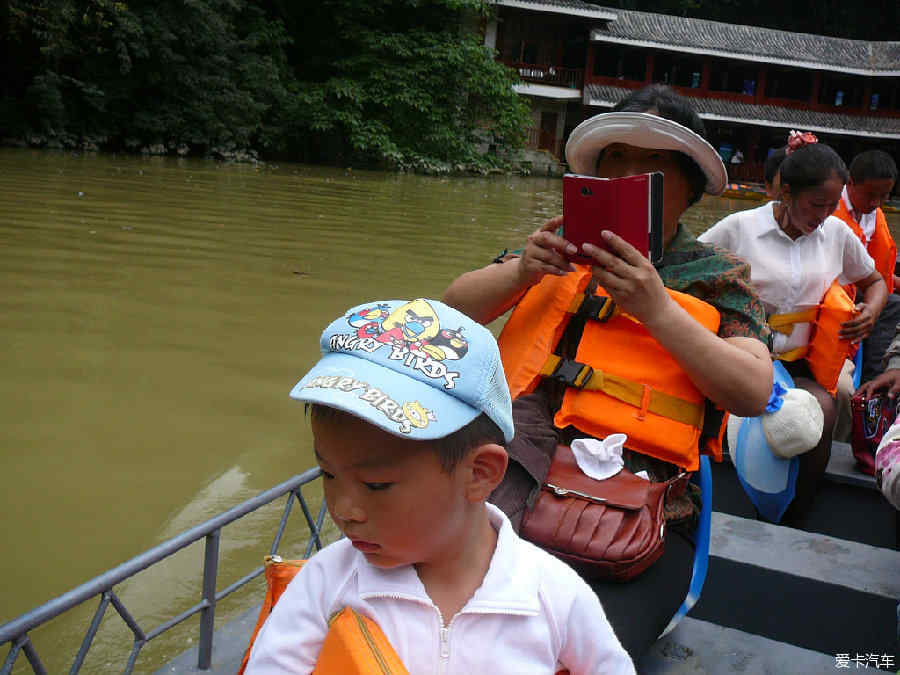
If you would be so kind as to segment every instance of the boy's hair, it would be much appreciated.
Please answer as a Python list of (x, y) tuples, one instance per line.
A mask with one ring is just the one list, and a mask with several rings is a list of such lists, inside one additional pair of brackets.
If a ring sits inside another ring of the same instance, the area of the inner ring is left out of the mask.
[[(471, 422), (445, 437), (427, 441), (416, 441), (437, 452), (443, 471), (451, 474), (458, 464), (473, 448), (490, 443), (506, 447), (502, 431), (485, 413), (481, 413)], [(322, 422), (339, 423), (347, 417), (354, 417), (351, 413), (318, 403), (306, 403), (305, 410), (310, 417)]]
[[(613, 107), (611, 112), (645, 112), (655, 109), (659, 117), (673, 121), (691, 130), (702, 138), (706, 138), (705, 125), (688, 100), (680, 95), (670, 87), (662, 84), (652, 84), (635, 91)], [(685, 153), (676, 151), (676, 155), (679, 165), (686, 175), (692, 190), (689, 200), (689, 206), (697, 202), (703, 195), (707, 180), (706, 176), (698, 164)]]
[(764, 163), (764, 179), (767, 184), (773, 184), (774, 180), (781, 165), (786, 157), (786, 146), (785, 146), (773, 151), (769, 154)]
[(893, 181), (897, 181), (898, 171), (895, 161), (889, 154), (881, 150), (869, 150), (856, 155), (852, 161), (849, 170), (851, 179), (857, 184), (870, 180), (876, 180), (889, 179)]
[(838, 176), (843, 183), (847, 183), (848, 173), (845, 163), (837, 153), (829, 146), (823, 143), (813, 143), (799, 148), (787, 156), (780, 167), (781, 182), (782, 186), (788, 185), (792, 194), (797, 194), (821, 186), (834, 175)]

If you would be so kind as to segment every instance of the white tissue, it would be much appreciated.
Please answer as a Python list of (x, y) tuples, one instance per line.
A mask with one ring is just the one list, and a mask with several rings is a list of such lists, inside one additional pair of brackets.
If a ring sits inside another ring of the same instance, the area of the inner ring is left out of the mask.
[(582, 472), (596, 480), (604, 480), (617, 474), (624, 466), (622, 455), (622, 450), (627, 438), (626, 434), (616, 433), (608, 436), (602, 440), (587, 438), (573, 440), (570, 446), (577, 463)]

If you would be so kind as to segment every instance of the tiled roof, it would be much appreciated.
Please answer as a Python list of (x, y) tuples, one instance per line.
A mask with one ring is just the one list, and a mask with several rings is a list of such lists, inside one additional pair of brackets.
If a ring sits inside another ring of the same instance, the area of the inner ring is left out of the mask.
[(659, 14), (615, 9), (616, 19), (591, 31), (591, 40), (653, 44), (681, 51), (717, 54), (732, 58), (749, 58), (753, 60), (784, 63), (792, 65), (827, 67), (835, 69), (866, 74), (900, 74), (900, 42), (872, 42), (831, 37)]
[(591, 40), (624, 43), (719, 56), (868, 75), (900, 75), (900, 42), (875, 42), (838, 38), (661, 14), (611, 8), (576, 0), (494, 0), (499, 5), (593, 17), (607, 21), (604, 25), (595, 25), (591, 31)]
[[(788, 129), (808, 130), (820, 133), (842, 134), (884, 138), (900, 139), (900, 118), (856, 116), (836, 113), (819, 112), (767, 105), (758, 105), (722, 99), (696, 97), (689, 100), (703, 119), (719, 120)], [(586, 84), (583, 100), (586, 105), (610, 108), (634, 90), (599, 84)]]
[(539, 11), (569, 14), (603, 20), (610, 20), (616, 17), (616, 10), (614, 10), (578, 0), (492, 0), (499, 5)]

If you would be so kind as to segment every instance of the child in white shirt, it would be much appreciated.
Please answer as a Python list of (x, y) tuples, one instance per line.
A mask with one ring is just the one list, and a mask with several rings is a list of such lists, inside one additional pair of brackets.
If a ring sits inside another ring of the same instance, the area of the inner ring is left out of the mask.
[(516, 536), (504, 514), (484, 501), (504, 476), (507, 460), (504, 444), (513, 438), (511, 404), (496, 344), (491, 333), (464, 315), (436, 301), (419, 299), (411, 302), (387, 301), (353, 308), (326, 328), (321, 341), (323, 358), (292, 390), (291, 396), (308, 404), (329, 514), (346, 537), (315, 555), (294, 578), (258, 635), (248, 664), (247, 675), (312, 672), (328, 627), (328, 618), (346, 605), (371, 618), (380, 626), (410, 673), (553, 673), (564, 668), (573, 673), (635, 673), (633, 664), (616, 637), (595, 594), (568, 566)]

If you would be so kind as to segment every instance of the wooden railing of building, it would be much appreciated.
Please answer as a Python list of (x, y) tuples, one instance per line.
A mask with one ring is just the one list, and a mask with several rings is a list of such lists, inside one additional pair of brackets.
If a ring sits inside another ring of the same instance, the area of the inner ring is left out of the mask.
[(542, 65), (511, 62), (505, 64), (517, 70), (523, 81), (564, 87), (574, 89), (581, 89), (584, 81), (584, 69), (566, 68), (554, 65)]

